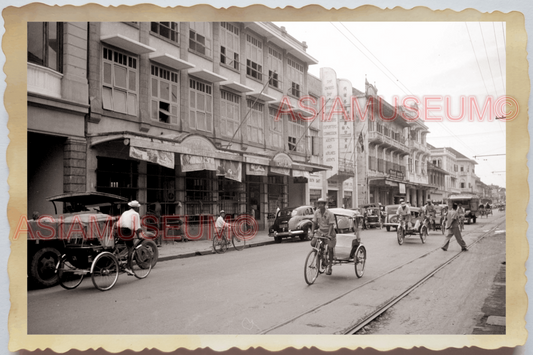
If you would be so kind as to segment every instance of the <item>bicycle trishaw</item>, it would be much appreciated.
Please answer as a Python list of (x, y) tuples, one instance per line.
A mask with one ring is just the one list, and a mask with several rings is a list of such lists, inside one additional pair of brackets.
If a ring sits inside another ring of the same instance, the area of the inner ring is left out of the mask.
[[(415, 207), (411, 207), (411, 224), (407, 224), (404, 218), (400, 216), (400, 220), (397, 229), (397, 240), (399, 245), (402, 245), (404, 242), (406, 237), (412, 235), (418, 235), (424, 244), (428, 235), (429, 223), (429, 218), (426, 216), (422, 217), (420, 214), (421, 212), (419, 208)], [(415, 223), (418, 221), (420, 223)]]
[[(335, 247), (332, 265), (345, 264), (353, 264), (356, 276), (359, 278), (363, 277), (367, 254), (366, 249), (361, 242), (357, 243), (358, 237), (362, 222), (362, 216), (354, 211), (338, 208), (331, 208), (330, 210), (335, 214), (336, 224), (336, 235), (337, 243)], [(325, 272), (329, 263), (328, 245), (327, 243), (328, 237), (318, 230), (315, 233), (313, 239), (315, 242), (307, 256), (305, 262), (304, 277), (307, 284), (312, 285), (316, 280), (319, 275)], [(353, 257), (349, 257), (355, 244), (357, 246)]]
[(483, 214), (482, 212), (481, 216), (485, 215), (488, 219), (488, 216), (493, 214), (492, 211), (492, 200), (488, 199), (480, 199), (480, 207), (479, 205), (480, 211), (483, 207)]
[[(56, 267), (56, 272), (61, 286), (66, 289), (74, 289), (80, 285), (86, 276), (90, 276), (95, 287), (102, 291), (110, 290), (117, 282), (119, 273), (124, 272), (127, 264), (127, 247), (117, 233), (116, 222), (118, 218), (103, 214), (90, 216), (82, 215), (65, 218), (63, 230), (68, 232), (63, 239), (64, 245), (63, 252)], [(134, 240), (134, 245), (131, 257), (132, 274), (139, 279), (146, 278), (157, 261), (157, 246), (152, 240), (139, 238)]]

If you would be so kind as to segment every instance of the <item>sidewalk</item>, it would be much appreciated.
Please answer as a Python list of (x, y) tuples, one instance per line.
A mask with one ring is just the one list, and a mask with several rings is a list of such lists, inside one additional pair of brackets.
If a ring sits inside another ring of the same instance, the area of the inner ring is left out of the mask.
[[(196, 256), (213, 254), (212, 241), (211, 239), (202, 239), (202, 240), (182, 242), (183, 241), (163, 241), (163, 245), (158, 248), (159, 252), (159, 261), (163, 261)], [(246, 241), (246, 245), (245, 248), (261, 246), (274, 243), (274, 239), (268, 236), (268, 231), (258, 231), (256, 235), (251, 239)], [(233, 247), (231, 244), (226, 252), (234, 251)]]

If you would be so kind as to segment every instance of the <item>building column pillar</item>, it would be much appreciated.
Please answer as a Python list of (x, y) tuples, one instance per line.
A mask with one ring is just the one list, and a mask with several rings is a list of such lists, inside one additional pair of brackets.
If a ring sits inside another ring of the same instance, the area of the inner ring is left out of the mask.
[(83, 138), (73, 138), (71, 137), (66, 140), (64, 147), (63, 168), (63, 189), (64, 193), (77, 192), (82, 192), (86, 191), (87, 153), (87, 141)]

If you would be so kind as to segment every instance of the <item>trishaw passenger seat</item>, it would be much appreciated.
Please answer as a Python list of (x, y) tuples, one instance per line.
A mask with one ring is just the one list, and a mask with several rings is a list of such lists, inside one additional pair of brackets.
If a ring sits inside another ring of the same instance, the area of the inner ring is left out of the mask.
[(351, 220), (348, 218), (340, 218), (337, 224), (339, 233), (349, 233), (351, 230)]

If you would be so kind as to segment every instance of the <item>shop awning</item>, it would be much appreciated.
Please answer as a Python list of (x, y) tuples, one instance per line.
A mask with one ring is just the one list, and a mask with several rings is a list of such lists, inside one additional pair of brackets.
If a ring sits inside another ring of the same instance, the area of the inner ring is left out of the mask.
[(147, 135), (136, 134), (131, 132), (118, 132), (89, 137), (90, 147), (107, 142), (114, 141), (122, 141), (123, 145), (143, 149), (149, 149), (173, 153), (210, 157), (212, 158), (242, 162), (243, 158), (240, 154), (227, 151), (218, 150), (210, 140), (200, 135), (188, 134), (182, 134), (178, 135), (174, 138), (154, 137)]

